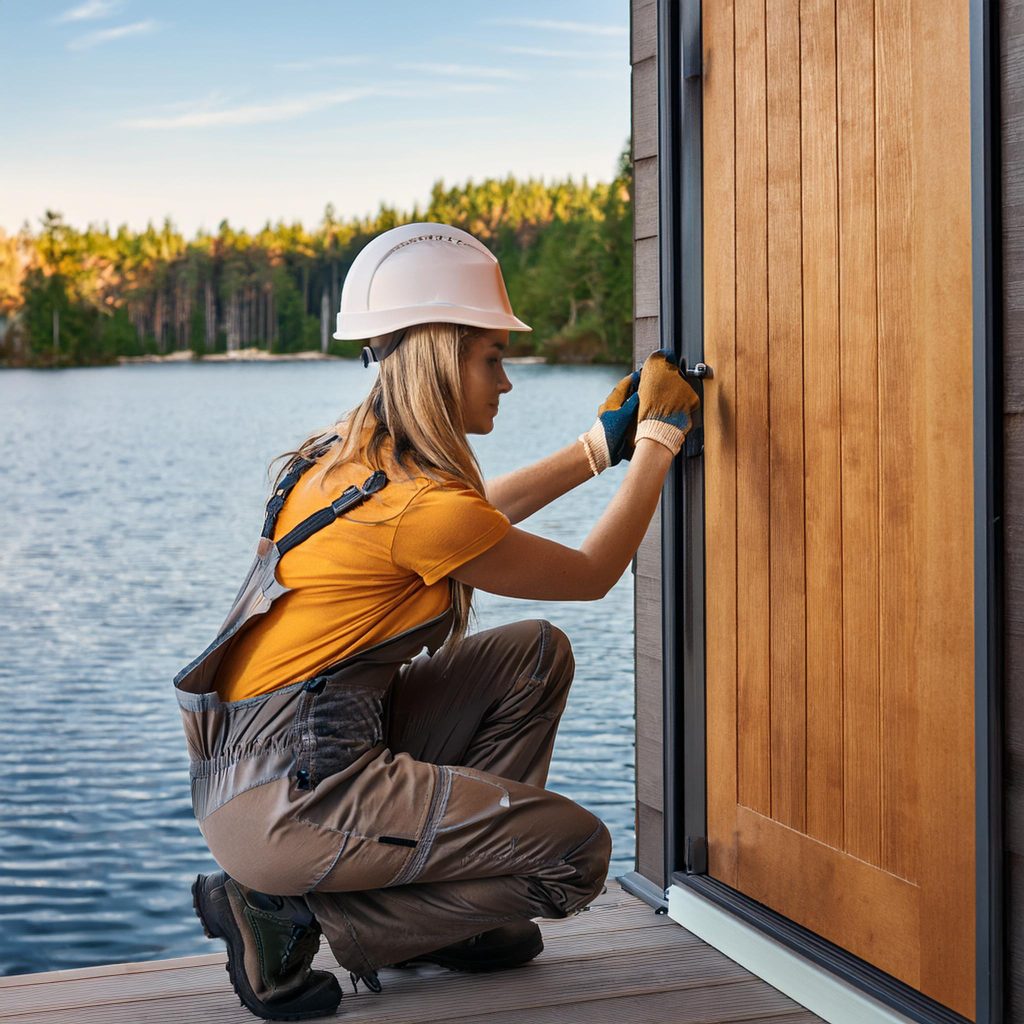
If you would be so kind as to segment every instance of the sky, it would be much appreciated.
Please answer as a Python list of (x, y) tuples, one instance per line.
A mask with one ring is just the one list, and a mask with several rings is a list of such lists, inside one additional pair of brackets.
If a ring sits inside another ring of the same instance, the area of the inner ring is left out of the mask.
[(382, 202), (406, 210), (426, 201), (435, 180), (451, 185), (493, 176), (610, 179), (629, 134), (629, 0), (520, 0), (514, 5), (464, 0), (287, 0), (163, 0), (0, 0), (0, 60), (4, 66), (0, 95), (0, 228), (15, 232), (27, 221), (34, 230), (46, 209), (57, 210), (73, 225), (125, 223), (136, 230), (167, 216), (189, 237), (228, 219), (234, 227), (254, 229), (279, 220), (318, 224), (329, 201), (342, 218), (373, 213)]

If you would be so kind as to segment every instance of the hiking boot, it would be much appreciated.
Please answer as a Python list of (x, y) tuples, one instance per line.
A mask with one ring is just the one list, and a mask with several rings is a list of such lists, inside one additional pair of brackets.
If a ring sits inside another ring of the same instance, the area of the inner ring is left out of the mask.
[(432, 963), (454, 970), (468, 972), (487, 972), (520, 966), (536, 957), (544, 948), (540, 929), (533, 921), (526, 920), (513, 922), (428, 953), (418, 955), (395, 964), (399, 968), (410, 967), (422, 963)]
[(302, 899), (291, 897), (269, 896), (244, 887), (222, 871), (207, 875), (199, 875), (192, 887), (193, 905), (208, 937), (225, 939), (228, 951), (227, 970), (234, 989), (242, 1004), (258, 1017), (273, 1020), (301, 1020), (333, 1014), (341, 999), (341, 987), (333, 973), (311, 970), (310, 965), (319, 948), (321, 928)]

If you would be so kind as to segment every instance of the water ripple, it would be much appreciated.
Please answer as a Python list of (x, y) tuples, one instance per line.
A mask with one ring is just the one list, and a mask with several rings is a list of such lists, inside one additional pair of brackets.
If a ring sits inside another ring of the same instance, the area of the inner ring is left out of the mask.
[[(169, 679), (211, 639), (238, 586), (260, 527), (268, 461), (363, 396), (369, 379), (357, 363), (244, 366), (140, 366), (45, 373), (10, 371), (0, 374), (2, 528), (0, 532), (0, 622), (4, 627), (0, 684), (7, 711), (0, 769), (9, 782), (0, 798), (0, 975), (211, 952), (191, 909), (189, 886), (195, 873), (216, 867), (191, 815), (187, 755)], [(613, 832), (615, 874), (633, 867), (634, 764), (632, 580), (628, 573), (602, 602), (556, 604), (478, 597), (479, 629), (520, 618), (547, 617), (572, 637), (578, 670), (554, 751), (549, 785), (600, 814)], [(511, 366), (515, 391), (504, 400), (495, 432), (475, 444), (487, 475), (505, 472), (569, 442), (593, 421), (594, 410), (620, 373), (609, 368)], [(621, 477), (612, 472), (584, 486), (526, 522), (524, 527), (571, 545), (583, 540)]]

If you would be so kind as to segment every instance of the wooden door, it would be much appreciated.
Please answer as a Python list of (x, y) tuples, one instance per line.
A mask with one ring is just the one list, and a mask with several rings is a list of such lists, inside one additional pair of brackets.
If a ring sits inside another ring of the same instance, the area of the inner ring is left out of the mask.
[(952, 0), (703, 0), (705, 356), (716, 377), (705, 384), (705, 419), (709, 865), (718, 878), (970, 1018), (974, 1012), (973, 516), (968, 4)]

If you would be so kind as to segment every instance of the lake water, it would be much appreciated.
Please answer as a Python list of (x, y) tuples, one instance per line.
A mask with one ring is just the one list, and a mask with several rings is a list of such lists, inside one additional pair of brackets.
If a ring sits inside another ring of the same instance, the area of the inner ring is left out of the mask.
[[(0, 975), (214, 952), (192, 913), (189, 887), (196, 873), (216, 868), (190, 812), (187, 754), (170, 679), (211, 640), (241, 581), (261, 525), (269, 461), (362, 398), (372, 375), (357, 362), (139, 365), (54, 372), (0, 372), (0, 567), (1, 685), (6, 723), (0, 758)], [(573, 641), (578, 671), (556, 744), (549, 785), (601, 815), (614, 835), (613, 875), (632, 869), (634, 842), (633, 580), (628, 572), (602, 602), (538, 603), (478, 595), (479, 628), (521, 618), (546, 617), (562, 627)], [(490, 436), (472, 439), (487, 477), (547, 455), (586, 429), (622, 368), (510, 365), (513, 385)], [(623, 466), (583, 485), (521, 525), (571, 546), (582, 541), (622, 479)]]

